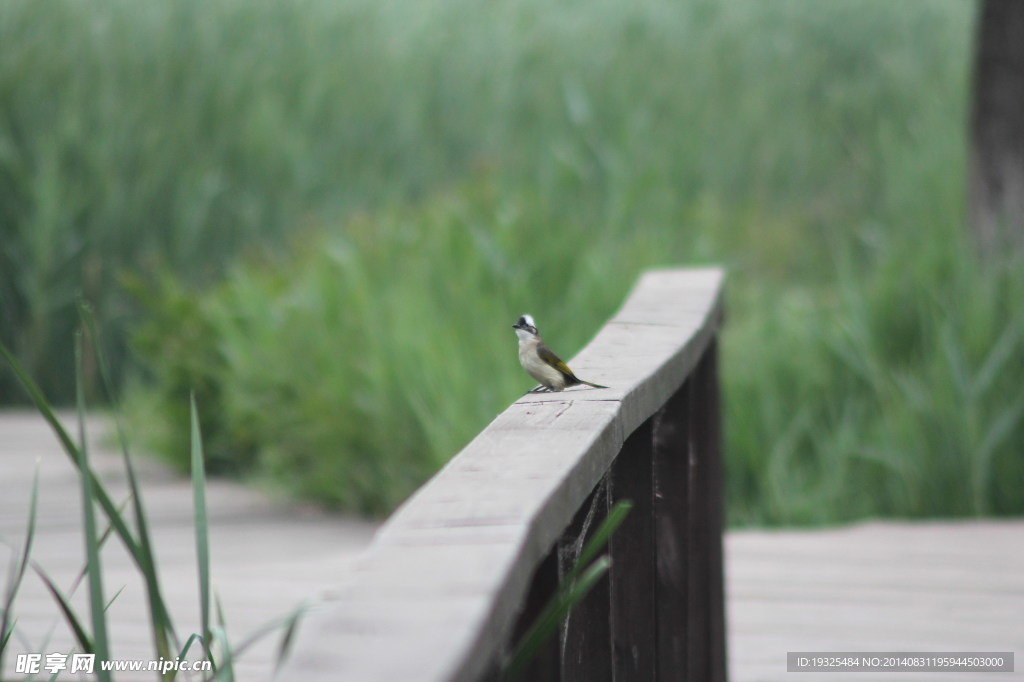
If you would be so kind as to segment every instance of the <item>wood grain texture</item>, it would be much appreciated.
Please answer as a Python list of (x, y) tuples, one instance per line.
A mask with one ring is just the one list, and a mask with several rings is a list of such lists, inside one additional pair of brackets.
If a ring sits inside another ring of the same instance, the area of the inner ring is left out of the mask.
[(533, 573), (611, 465), (628, 435), (654, 414), (683, 383), (716, 333), (721, 316), (722, 271), (715, 269), (653, 271), (644, 275), (619, 312), (569, 364), (581, 375), (610, 389), (582, 387), (555, 394), (528, 394), (501, 414), (440, 472), (408, 500), (382, 528), (366, 556), (357, 564), (349, 592), (312, 622), (304, 624), (279, 679), (384, 681), (475, 680), (488, 674), (523, 605)]

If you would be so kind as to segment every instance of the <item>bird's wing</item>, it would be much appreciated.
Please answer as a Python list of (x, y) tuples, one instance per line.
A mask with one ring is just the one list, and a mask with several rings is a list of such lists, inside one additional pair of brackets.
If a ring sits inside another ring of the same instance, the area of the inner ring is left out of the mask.
[(545, 345), (539, 343), (537, 350), (539, 356), (545, 363), (568, 377), (574, 377), (572, 370), (552, 351)]

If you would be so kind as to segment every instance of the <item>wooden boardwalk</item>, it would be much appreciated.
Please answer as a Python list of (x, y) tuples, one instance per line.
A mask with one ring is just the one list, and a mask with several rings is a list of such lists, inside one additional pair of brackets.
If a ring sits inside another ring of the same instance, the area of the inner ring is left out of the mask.
[[(827, 530), (730, 532), (726, 538), (727, 608), (731, 678), (735, 682), (773, 682), (778, 680), (879, 681), (951, 680), (957, 682), (1024, 680), (1024, 520), (944, 523), (867, 523)], [(786, 651), (1015, 651), (1016, 673), (786, 673)]]
[[(209, 517), (213, 591), (222, 599), (230, 640), (237, 644), (266, 623), (284, 617), (300, 603), (326, 600), (344, 581), (345, 568), (368, 542), (377, 524), (273, 501), (268, 496), (237, 483), (213, 479), (208, 482), (207, 499)], [(33, 556), (63, 589), (70, 585), (83, 565), (84, 550), (81, 536), (79, 484), (76, 471), (45, 423), (32, 413), (0, 413), (0, 585), (6, 585), (11, 547), (19, 548), (23, 541), (33, 475), (38, 463), (40, 485), (38, 520)], [(182, 640), (197, 629), (199, 611), (191, 483), (149, 459), (134, 459), (143, 487), (144, 502), (153, 530), (164, 594)], [(153, 659), (145, 595), (136, 568), (114, 537), (104, 547), (104, 580), (108, 597), (125, 587), (109, 609), (113, 659)], [(30, 574), (15, 606), (22, 642), (15, 643), (2, 671), (13, 680), (14, 653), (68, 651), (74, 643), (52, 599), (36, 576)], [(100, 419), (92, 419), (90, 457), (116, 502), (125, 499), (127, 488), (120, 454), (104, 446)], [(243, 654), (237, 668), (239, 682), (269, 680), (280, 637), (275, 634)], [(117, 674), (116, 680), (156, 680), (155, 674)], [(88, 623), (84, 585), (75, 596), (83, 618)], [(49, 645), (39, 648), (53, 630)], [(64, 426), (74, 424), (70, 416)]]
[[(726, 557), (730, 679), (734, 682), (772, 682), (779, 680), (855, 679), (861, 682), (950, 679), (960, 682), (1024, 679), (1024, 672), (1005, 674), (786, 674), (786, 651), (1012, 651), (1024, 659), (1024, 521), (943, 523), (870, 523), (825, 530), (729, 532), (726, 539)], [(223, 603), (230, 635), (235, 642), (302, 603), (326, 600), (345, 583), (346, 568), (373, 533), (374, 524), (282, 503), (236, 483), (213, 480), (208, 489), (214, 588)], [(33, 557), (65, 588), (83, 565), (76, 473), (41, 419), (28, 412), (0, 413), (0, 584), (6, 584), (12, 554), (23, 540), (33, 474), (38, 466), (40, 485), (39, 519)], [(154, 527), (164, 593), (180, 629), (186, 634), (196, 627), (198, 611), (190, 484), (151, 461), (139, 460), (146, 507)], [(115, 659), (152, 659), (144, 596), (134, 566), (113, 539), (104, 550), (107, 595), (125, 587), (109, 610)], [(13, 643), (0, 678), (21, 679), (12, 674), (15, 653), (65, 651), (73, 644), (52, 600), (34, 575), (29, 576), (17, 603), (19, 639)], [(239, 680), (269, 680), (277, 636), (245, 653), (238, 664)], [(93, 438), (92, 461), (118, 500), (126, 487), (119, 457)], [(117, 676), (118, 680), (155, 679), (153, 673)], [(94, 437), (104, 421), (92, 419)], [(82, 593), (74, 601), (82, 607)]]

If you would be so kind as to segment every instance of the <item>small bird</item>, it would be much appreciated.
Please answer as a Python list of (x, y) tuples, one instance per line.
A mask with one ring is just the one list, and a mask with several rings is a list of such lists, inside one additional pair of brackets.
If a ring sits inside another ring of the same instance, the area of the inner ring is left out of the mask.
[(543, 342), (531, 315), (523, 314), (513, 326), (519, 341), (519, 359), (523, 369), (542, 385), (529, 392), (552, 391), (561, 391), (567, 387), (583, 384), (596, 388), (609, 388), (577, 378), (570, 368), (552, 351)]

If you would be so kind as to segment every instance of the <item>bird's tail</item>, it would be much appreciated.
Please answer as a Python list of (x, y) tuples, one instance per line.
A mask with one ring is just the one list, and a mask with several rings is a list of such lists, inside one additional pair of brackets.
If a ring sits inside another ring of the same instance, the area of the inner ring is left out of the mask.
[(580, 380), (580, 383), (585, 384), (592, 387), (601, 389), (605, 389), (609, 387), (602, 385), (583, 380)]

